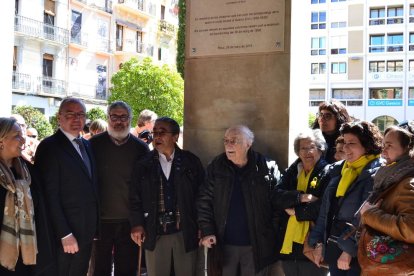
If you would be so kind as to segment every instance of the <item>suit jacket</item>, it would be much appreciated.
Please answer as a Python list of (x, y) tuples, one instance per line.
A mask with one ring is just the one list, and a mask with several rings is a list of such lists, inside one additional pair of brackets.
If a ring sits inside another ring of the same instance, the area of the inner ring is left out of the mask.
[(55, 237), (60, 245), (60, 239), (72, 233), (75, 237), (80, 247), (86, 244), (91, 243), (97, 231), (98, 211), (98, 204), (97, 181), (94, 159), (91, 151), (89, 141), (82, 139), (87, 153), (91, 162), (92, 175), (90, 176), (88, 170), (81, 157), (71, 142), (60, 129), (55, 134), (45, 139), (40, 143), (36, 152), (35, 161), (35, 168), (39, 171), (41, 178), (41, 185), (45, 194), (47, 206), (55, 233)]

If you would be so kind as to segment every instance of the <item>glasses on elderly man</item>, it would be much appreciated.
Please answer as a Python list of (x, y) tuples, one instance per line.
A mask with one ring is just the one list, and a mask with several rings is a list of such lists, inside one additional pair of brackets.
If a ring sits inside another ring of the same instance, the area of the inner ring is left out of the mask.
[(109, 115), (110, 120), (113, 122), (121, 121), (122, 122), (126, 122), (131, 118), (127, 115), (120, 115), (122, 116), (111, 114), (113, 115)]
[(329, 120), (330, 120), (335, 117), (334, 116), (332, 113), (327, 112), (323, 113), (324, 112), (320, 112), (316, 114), (318, 119)]
[(228, 139), (224, 138), (223, 141), (224, 145), (230, 145), (235, 146), (233, 145), (240, 144), (242, 141), (239, 139)]

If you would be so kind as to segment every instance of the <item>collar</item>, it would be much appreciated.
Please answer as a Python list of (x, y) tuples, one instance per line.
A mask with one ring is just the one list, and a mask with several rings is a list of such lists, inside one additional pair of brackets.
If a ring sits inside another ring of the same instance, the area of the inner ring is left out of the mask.
[(123, 145), (124, 144), (129, 140), (131, 133), (128, 133), (128, 135), (126, 137), (121, 140), (117, 139), (113, 137), (108, 133), (108, 135), (113, 143), (119, 146), (119, 145)]
[(66, 137), (67, 137), (72, 143), (74, 139), (79, 138), (82, 136), (77, 136), (77, 137), (72, 135), (72, 134), (69, 133), (65, 131), (61, 128), (59, 128)]
[(158, 152), (159, 158), (161, 160), (164, 162), (172, 162), (174, 158), (175, 152), (175, 148), (174, 150), (170, 157), (170, 161), (169, 159), (168, 161), (166, 155), (162, 154), (163, 153)]

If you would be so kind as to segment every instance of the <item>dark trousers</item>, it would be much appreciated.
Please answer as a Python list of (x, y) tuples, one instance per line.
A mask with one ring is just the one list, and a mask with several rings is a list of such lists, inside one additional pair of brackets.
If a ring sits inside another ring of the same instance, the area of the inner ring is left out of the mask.
[(100, 235), (100, 239), (94, 241), (94, 253), (93, 251), (94, 264), (93, 275), (100, 276), (110, 276), (112, 272), (112, 259), (114, 263), (114, 276), (136, 276), (138, 261), (138, 246), (131, 240), (130, 233), (131, 230), (129, 222), (125, 221), (125, 222), (110, 223), (106, 222), (101, 222)]
[(236, 276), (240, 269), (240, 276), (263, 276), (267, 275), (268, 268), (263, 268), (260, 272), (256, 273), (255, 271), (255, 267), (253, 255), (253, 250), (251, 246), (239, 246), (225, 245), (224, 247), (223, 274), (225, 276)]
[(91, 254), (92, 242), (79, 248), (78, 252), (74, 254), (64, 253), (62, 245), (58, 250), (58, 276), (83, 276), (87, 275), (89, 263), (89, 261)]
[(352, 258), (352, 259), (349, 270), (342, 270), (338, 268), (337, 263), (329, 263), (329, 266), (330, 276), (359, 276), (361, 273), (361, 269), (357, 261), (357, 258)]
[(282, 260), (282, 265), (285, 276), (326, 276), (328, 273), (328, 269), (324, 268), (320, 268), (318, 267), (313, 263), (309, 261), (299, 260), (284, 260), (283, 262)]
[(33, 266), (31, 265), (24, 265), (22, 260), (20, 256), (17, 262), (15, 267), (15, 271), (11, 271), (7, 269), (0, 265), (0, 275), (3, 276), (30, 276)]

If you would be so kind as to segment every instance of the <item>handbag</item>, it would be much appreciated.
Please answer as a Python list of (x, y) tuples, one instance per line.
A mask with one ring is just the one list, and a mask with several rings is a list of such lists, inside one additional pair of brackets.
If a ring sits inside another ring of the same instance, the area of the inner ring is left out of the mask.
[(361, 231), (360, 239), (358, 245), (358, 261), (361, 267), (363, 275), (379, 275), (383, 276), (388, 274), (395, 275), (414, 275), (414, 245), (396, 240), (387, 235), (381, 234), (366, 226)]

